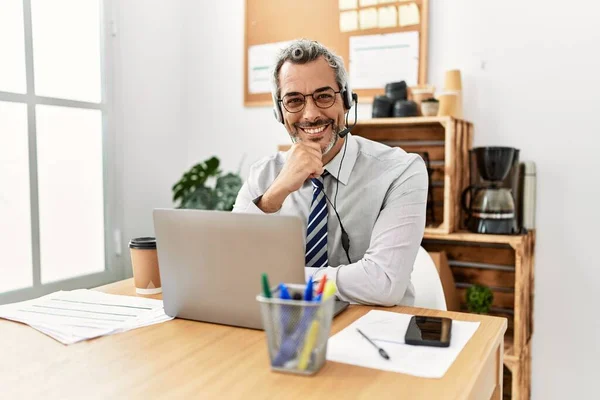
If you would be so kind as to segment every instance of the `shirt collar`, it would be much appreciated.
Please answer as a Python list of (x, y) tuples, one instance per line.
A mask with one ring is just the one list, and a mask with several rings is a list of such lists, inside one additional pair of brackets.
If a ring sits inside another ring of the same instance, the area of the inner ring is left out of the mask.
[[(353, 138), (352, 134), (348, 133), (345, 139), (347, 142), (340, 149), (333, 159), (328, 162), (325, 166), (325, 169), (342, 184), (347, 185), (351, 173), (356, 161), (358, 153), (358, 142)], [(347, 146), (346, 151), (340, 171), (340, 164), (342, 161), (342, 157), (344, 154), (344, 147)], [(338, 171), (340, 172), (338, 177)]]

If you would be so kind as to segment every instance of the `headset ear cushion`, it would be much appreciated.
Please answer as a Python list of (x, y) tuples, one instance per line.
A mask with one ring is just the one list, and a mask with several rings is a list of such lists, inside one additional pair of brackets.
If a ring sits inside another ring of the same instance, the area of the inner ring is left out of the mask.
[(273, 110), (274, 115), (275, 119), (279, 122), (281, 122), (281, 117), (278, 109), (276, 108), (278, 107), (274, 107)]
[(353, 93), (349, 85), (347, 83), (346, 86), (343, 92), (343, 100), (345, 109), (347, 110), (351, 109), (353, 101)]
[(283, 117), (280, 105), (274, 95), (272, 96), (273, 102), (273, 112), (276, 120), (281, 123), (283, 124)]

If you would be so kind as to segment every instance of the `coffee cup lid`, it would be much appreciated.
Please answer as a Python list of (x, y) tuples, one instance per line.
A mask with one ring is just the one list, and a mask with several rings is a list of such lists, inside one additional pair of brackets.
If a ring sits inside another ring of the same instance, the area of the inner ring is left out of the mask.
[(129, 244), (129, 248), (134, 249), (156, 249), (156, 238), (154, 237), (140, 237), (138, 238), (134, 238), (130, 240)]

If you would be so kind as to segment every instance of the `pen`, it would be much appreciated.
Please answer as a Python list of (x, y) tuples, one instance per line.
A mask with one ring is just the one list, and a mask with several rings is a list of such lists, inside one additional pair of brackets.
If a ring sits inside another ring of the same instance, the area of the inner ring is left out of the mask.
[(389, 360), (391, 360), (390, 359), (389, 355), (385, 352), (385, 350), (381, 348), (376, 344), (359, 329), (357, 327), (357, 331), (370, 343), (376, 348), (377, 348), (379, 353), (384, 359)]
[(272, 296), (269, 284), (268, 278), (266, 273), (263, 273), (262, 276), (262, 285), (264, 296), (264, 297), (269, 298), (273, 297)]
[(304, 295), (304, 300), (307, 301), (312, 301), (313, 295), (313, 282), (312, 275), (309, 279), (308, 283), (307, 281), (306, 289)]

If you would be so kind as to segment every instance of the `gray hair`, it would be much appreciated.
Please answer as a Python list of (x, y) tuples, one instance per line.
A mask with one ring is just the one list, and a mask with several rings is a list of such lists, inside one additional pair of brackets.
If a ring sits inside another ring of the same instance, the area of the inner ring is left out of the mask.
[(287, 61), (297, 64), (303, 64), (314, 61), (323, 56), (335, 73), (335, 77), (341, 91), (346, 87), (348, 80), (348, 75), (344, 67), (343, 59), (318, 42), (305, 39), (299, 39), (294, 41), (278, 53), (271, 77), (272, 83), (272, 94), (277, 100), (281, 94), (281, 88), (279, 80), (279, 75), (282, 65)]

